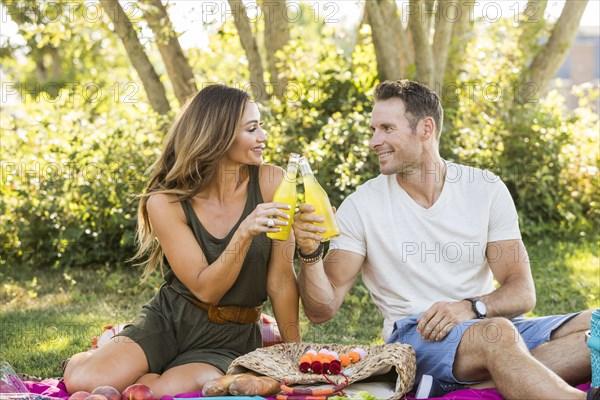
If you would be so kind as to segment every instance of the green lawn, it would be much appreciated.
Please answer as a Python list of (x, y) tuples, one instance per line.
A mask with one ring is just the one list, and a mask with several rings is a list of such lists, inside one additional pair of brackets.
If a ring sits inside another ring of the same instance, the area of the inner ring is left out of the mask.
[[(139, 283), (139, 271), (125, 267), (109, 269), (103, 267), (63, 271), (59, 270), (38, 271), (4, 267), (0, 274), (1, 289), (0, 294), (0, 359), (8, 361), (16, 371), (42, 377), (60, 376), (60, 362), (74, 353), (90, 348), (90, 338), (101, 333), (104, 326), (117, 324), (131, 319), (161, 284), (158, 277), (144, 284)], [(538, 304), (532, 315), (544, 315), (598, 307), (600, 298), (600, 270), (597, 243), (586, 241), (575, 242), (546, 239), (527, 242), (538, 294)], [(303, 339), (308, 342), (333, 343), (381, 343), (380, 334), (382, 318), (372, 304), (364, 286), (356, 284), (336, 318), (326, 324), (312, 325), (302, 316)]]

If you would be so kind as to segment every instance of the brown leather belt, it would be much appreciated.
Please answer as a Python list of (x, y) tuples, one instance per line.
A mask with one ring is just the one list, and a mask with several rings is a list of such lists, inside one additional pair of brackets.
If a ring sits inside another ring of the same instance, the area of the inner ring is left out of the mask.
[(168, 285), (171, 289), (191, 303), (206, 312), (210, 321), (216, 324), (224, 324), (228, 322), (232, 322), (240, 324), (252, 324), (259, 321), (262, 310), (262, 306), (254, 307), (228, 306), (211, 306), (183, 293), (176, 289), (173, 285)]

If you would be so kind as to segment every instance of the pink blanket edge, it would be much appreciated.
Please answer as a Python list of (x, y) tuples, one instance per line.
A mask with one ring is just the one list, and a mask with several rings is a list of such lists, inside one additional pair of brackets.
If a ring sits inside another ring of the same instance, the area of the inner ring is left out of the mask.
[[(24, 382), (27, 388), (31, 393), (50, 398), (68, 400), (69, 396), (63, 381), (55, 379), (46, 379), (39, 382), (28, 381)], [(474, 400), (478, 399), (499, 400), (503, 399), (496, 389), (468, 389), (464, 390), (460, 390), (449, 393), (439, 399), (454, 400)], [(172, 400), (176, 398), (193, 398), (202, 397), (201, 392), (191, 392), (187, 393), (183, 393), (173, 396), (162, 396), (161, 400)], [(576, 386), (578, 389), (586, 392), (590, 387), (590, 383)], [(408, 395), (405, 399), (410, 400), (415, 398)], [(267, 399), (275, 399), (271, 397)]]

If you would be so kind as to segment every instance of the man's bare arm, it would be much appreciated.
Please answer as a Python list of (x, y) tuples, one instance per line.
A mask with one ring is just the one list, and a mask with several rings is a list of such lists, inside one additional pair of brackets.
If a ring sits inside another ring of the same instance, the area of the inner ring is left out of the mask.
[(299, 291), (305, 313), (311, 322), (316, 323), (326, 322), (335, 316), (358, 275), (361, 266), (364, 260), (364, 256), (349, 251), (339, 250), (333, 250), (326, 255), (325, 260), (321, 260), (314, 264), (306, 265), (300, 260), (300, 271), (298, 277)]
[[(319, 259), (316, 263), (305, 264), (299, 256), (300, 270), (298, 277), (299, 291), (305, 314), (312, 323), (321, 323), (329, 320), (337, 313), (346, 295), (352, 286), (364, 261), (364, 256), (348, 251), (331, 249), (324, 260)], [(323, 217), (314, 213), (315, 207), (303, 203), (299, 208), (299, 212), (295, 215), (293, 226), (296, 242), (301, 252), (306, 255), (310, 255), (317, 250), (322, 239), (321, 235), (325, 229), (321, 226), (314, 224), (325, 221)]]
[[(498, 289), (488, 294), (478, 297), (486, 305), (488, 317), (501, 317), (512, 318), (534, 309), (536, 299), (535, 289), (527, 255), (525, 248), (521, 240), (508, 240), (487, 243), (486, 256), (494, 277), (500, 285)], [(458, 301), (454, 302), (437, 302), (420, 317), (417, 329), (425, 340), (442, 340), (454, 325), (469, 319), (475, 318), (475, 314), (472, 310), (471, 305), (468, 301)]]
[(498, 289), (491, 293), (480, 298), (485, 304), (490, 317), (499, 316), (509, 318), (513, 318), (530, 311), (535, 307), (536, 301), (535, 287), (526, 250), (521, 240), (507, 240), (488, 243), (486, 254), (487, 259), (495, 279), (500, 285)]

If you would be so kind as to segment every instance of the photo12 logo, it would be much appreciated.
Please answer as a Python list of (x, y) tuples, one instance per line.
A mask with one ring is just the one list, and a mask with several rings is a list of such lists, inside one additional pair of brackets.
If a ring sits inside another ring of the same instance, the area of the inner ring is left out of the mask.
[(117, 103), (139, 103), (138, 95), (140, 88), (139, 84), (135, 82), (114, 82), (108, 86), (95, 82), (47, 82), (43, 84), (39, 83), (12, 82), (8, 82), (2, 82), (0, 90), (1, 104), (8, 104), (16, 102), (24, 102), (31, 98), (35, 102), (59, 103), (65, 100), (72, 103), (78, 100), (82, 100), (87, 103), (98, 103), (105, 99)]
[(315, 22), (323, 21), (327, 23), (335, 23), (339, 22), (338, 15), (340, 8), (340, 2), (334, 1), (323, 2), (303, 3), (291, 1), (284, 3), (278, 1), (268, 0), (261, 2), (243, 2), (240, 0), (234, 1), (202, 1), (201, 5), (202, 23), (206, 25), (218, 22), (223, 23), (229, 18), (233, 18), (237, 22), (242, 19), (249, 23), (256, 23), (267, 20), (268, 22), (272, 22), (276, 19), (281, 19), (289, 23), (297, 23), (303, 20), (312, 20)]
[[(16, 23), (20, 24), (29, 23), (41, 24), (56, 23), (72, 23), (81, 19), (89, 23), (98, 23), (102, 22), (105, 16), (115, 22), (119, 20), (121, 14), (118, 10), (116, 1), (111, 1), (107, 7), (104, 7), (102, 3), (94, 1), (25, 1), (8, 0), (1, 3), (6, 9), (6, 13), (2, 13), (2, 24), (8, 23), (8, 16)], [(136, 1), (119, 1), (118, 5), (120, 5), (124, 15), (129, 21), (134, 22), (141, 21), (143, 14)]]
[(81, 182), (94, 183), (102, 181), (115, 182), (124, 182), (136, 179), (137, 166), (133, 164), (124, 164), (116, 163), (105, 164), (94, 162), (89, 162), (84, 164), (80, 164), (72, 162), (27, 162), (23, 161), (19, 162), (2, 161), (0, 164), (0, 182), (4, 185), (10, 186), (17, 183), (24, 184), (39, 184), (56, 180), (64, 180), (70, 182)]
[(535, 23), (539, 22), (537, 15), (540, 9), (540, 2), (516, 2), (504, 1), (457, 1), (415, 2), (403, 0), (400, 4), (402, 23), (407, 24), (410, 18), (420, 18), (423, 23), (433, 18), (436, 23), (442, 21), (456, 23), (464, 19), (468, 19), (471, 23), (478, 19), (482, 20), (487, 23), (497, 23), (503, 18), (512, 17), (515, 23), (524, 22), (531, 23)]

